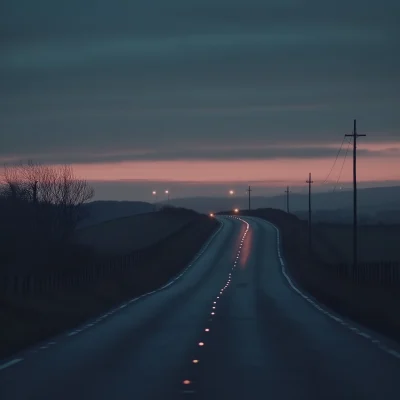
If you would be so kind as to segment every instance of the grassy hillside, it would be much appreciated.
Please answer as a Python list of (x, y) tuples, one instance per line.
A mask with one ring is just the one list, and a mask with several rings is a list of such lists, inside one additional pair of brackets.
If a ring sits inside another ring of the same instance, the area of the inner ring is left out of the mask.
[(150, 203), (137, 201), (93, 201), (83, 206), (82, 212), (85, 218), (80, 224), (79, 228), (90, 226), (114, 219), (131, 216), (133, 215), (151, 212), (154, 210), (154, 206)]
[(121, 254), (136, 250), (150, 245), (174, 233), (192, 220), (196, 214), (188, 213), (181, 213), (151, 212), (150, 213), (140, 214), (128, 217), (116, 219), (81, 229), (76, 232), (75, 242), (91, 247), (96, 251), (102, 254)]
[[(358, 231), (359, 262), (370, 262), (379, 262), (383, 260), (400, 261), (400, 225), (371, 225), (359, 226)], [(352, 263), (353, 239), (353, 227), (349, 224), (331, 224), (321, 223), (313, 225), (313, 235), (315, 239), (322, 238), (336, 251), (336, 256), (339, 262)], [(322, 259), (327, 263), (332, 262), (331, 255), (319, 246), (314, 249)]]

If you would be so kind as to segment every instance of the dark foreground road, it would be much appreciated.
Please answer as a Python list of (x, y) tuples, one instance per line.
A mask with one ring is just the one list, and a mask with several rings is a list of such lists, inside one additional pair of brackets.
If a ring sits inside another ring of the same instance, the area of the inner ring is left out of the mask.
[(40, 400), (83, 399), (251, 399), (295, 400), (330, 399), (357, 399), (400, 400), (400, 353), (396, 345), (327, 314), (297, 292), (284, 276), (278, 253), (276, 229), (264, 221), (246, 218), (246, 222), (224, 217), (224, 226), (204, 253), (180, 279), (166, 289), (128, 304), (117, 311), (86, 325), (83, 330), (72, 331), (0, 363), (0, 400), (36, 399)]

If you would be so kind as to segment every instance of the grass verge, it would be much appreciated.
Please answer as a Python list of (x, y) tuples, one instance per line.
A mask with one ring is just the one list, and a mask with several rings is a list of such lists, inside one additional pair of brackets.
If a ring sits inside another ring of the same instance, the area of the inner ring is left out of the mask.
[[(255, 216), (269, 221), (279, 228), (282, 240), (283, 252), (287, 265), (288, 270), (297, 284), (320, 302), (337, 313), (400, 343), (400, 288), (386, 288), (373, 285), (358, 285), (348, 280), (341, 280), (316, 259), (308, 255), (308, 243), (307, 226), (293, 215), (288, 214), (279, 210), (267, 209), (260, 209), (241, 214)], [(313, 246), (323, 246), (324, 242), (315, 242)]]

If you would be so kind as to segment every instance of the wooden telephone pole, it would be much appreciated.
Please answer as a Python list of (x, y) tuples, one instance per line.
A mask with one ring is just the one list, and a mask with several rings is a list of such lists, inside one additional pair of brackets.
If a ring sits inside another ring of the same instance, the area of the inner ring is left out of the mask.
[(251, 209), (251, 194), (252, 188), (251, 190), (250, 184), (247, 191), (248, 191), (248, 208), (250, 212)]
[(357, 145), (357, 138), (367, 136), (364, 134), (358, 134), (356, 127), (356, 120), (354, 120), (353, 133), (344, 135), (347, 137), (353, 137), (353, 271), (355, 271), (357, 267), (358, 261), (358, 252), (357, 223), (357, 151), (356, 153)]
[(287, 186), (287, 190), (286, 188), (285, 192), (287, 196), (286, 197), (286, 201), (287, 213), (289, 213), (289, 192), (290, 194), (289, 186)]
[(308, 228), (308, 248), (309, 254), (311, 254), (312, 246), (312, 221), (311, 202), (311, 186), (313, 182), (311, 177), (311, 173), (309, 173), (309, 179), (305, 182), (309, 184), (309, 209)]

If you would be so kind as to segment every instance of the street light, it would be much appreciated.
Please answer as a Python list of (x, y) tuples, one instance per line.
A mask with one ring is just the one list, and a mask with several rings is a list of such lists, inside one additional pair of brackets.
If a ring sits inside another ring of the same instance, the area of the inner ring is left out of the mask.
[(169, 191), (170, 190), (165, 190), (165, 194), (167, 195), (168, 205), (169, 203), (170, 198)]
[(229, 190), (229, 194), (230, 196), (234, 196), (235, 193), (234, 190)]
[(153, 190), (152, 195), (155, 196), (154, 209), (156, 212), (157, 205), (156, 207), (157, 199), (157, 193), (158, 192), (154, 191)]
[(234, 210), (235, 213), (238, 213), (239, 211), (238, 207), (237, 209), (236, 207)]

